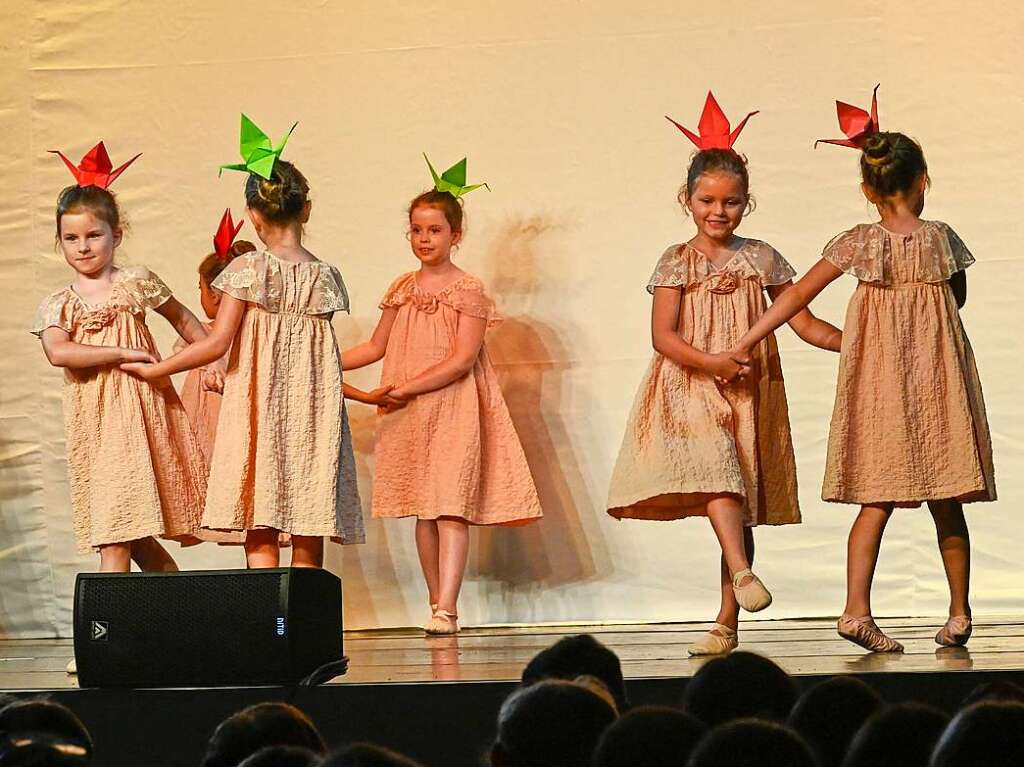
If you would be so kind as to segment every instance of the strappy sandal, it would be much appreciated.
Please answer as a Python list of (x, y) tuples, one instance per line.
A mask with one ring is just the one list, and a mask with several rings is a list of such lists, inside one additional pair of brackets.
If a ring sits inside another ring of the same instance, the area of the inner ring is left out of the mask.
[(840, 636), (869, 651), (879, 653), (901, 653), (905, 651), (902, 644), (883, 633), (870, 615), (859, 618), (855, 618), (845, 614), (838, 620), (837, 631)]
[(457, 614), (446, 611), (442, 609), (436, 609), (432, 617), (423, 630), (428, 634), (435, 635), (452, 635), (459, 632), (459, 628), (457, 622)]
[(688, 654), (692, 656), (723, 655), (728, 654), (738, 646), (738, 636), (737, 631), (716, 622), (708, 632), (700, 639), (687, 648)]
[[(732, 585), (735, 596), (739, 605), (748, 612), (757, 612), (766, 608), (772, 603), (772, 596), (758, 577), (749, 568), (738, 572), (733, 576)], [(750, 578), (748, 583), (740, 585), (745, 578)]]
[(935, 642), (940, 645), (948, 647), (963, 646), (968, 642), (973, 630), (972, 620), (970, 616), (964, 615), (949, 617), (945, 624), (938, 632), (935, 637)]

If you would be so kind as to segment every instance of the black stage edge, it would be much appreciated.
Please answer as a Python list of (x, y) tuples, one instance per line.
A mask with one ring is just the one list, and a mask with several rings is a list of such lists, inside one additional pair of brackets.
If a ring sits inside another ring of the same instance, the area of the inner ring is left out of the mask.
[[(97, 689), (41, 691), (43, 695), (66, 705), (78, 714), (95, 738), (97, 767), (198, 767), (205, 744), (216, 725), (228, 715), (250, 704), (267, 701), (289, 701), (312, 717), (331, 748), (362, 739), (388, 746), (434, 767), (481, 767), (501, 702), (516, 685), (511, 682), (434, 682), (410, 684), (336, 684), (317, 687), (270, 687), (170, 689)], [(1024, 670), (905, 673), (871, 673), (858, 675), (890, 702), (923, 701), (953, 711), (976, 685), (1002, 679), (1024, 684)], [(679, 703), (687, 678), (628, 679), (627, 688), (632, 705)], [(802, 689), (829, 677), (821, 675), (794, 676), (796, 682)], [(38, 696), (41, 692), (18, 690), (16, 696)]]

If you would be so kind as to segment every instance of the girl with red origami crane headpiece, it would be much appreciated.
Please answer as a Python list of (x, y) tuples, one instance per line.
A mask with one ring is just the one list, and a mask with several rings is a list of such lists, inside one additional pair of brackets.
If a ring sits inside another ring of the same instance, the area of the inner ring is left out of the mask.
[[(778, 347), (773, 336), (766, 337), (743, 366), (732, 360), (728, 352), (766, 309), (765, 293), (774, 301), (789, 289), (795, 271), (770, 244), (735, 233), (752, 204), (746, 160), (732, 149), (747, 117), (734, 130), (709, 91), (697, 135), (674, 123), (699, 149), (692, 158), (679, 199), (697, 227), (689, 241), (669, 247), (661, 257), (646, 288), (653, 296), (651, 316), (654, 356), (637, 394), (611, 480), (607, 512), (617, 518), (672, 520), (698, 516), (708, 517), (721, 549), (721, 605), (712, 630), (689, 648), (690, 655), (726, 654), (738, 645), (737, 625), (740, 608), (753, 612), (767, 608), (772, 596), (751, 569), (754, 555), (753, 527), (760, 524), (780, 525), (800, 522), (793, 451)], [(795, 332), (810, 345), (838, 352), (842, 332), (805, 311), (790, 322)]]
[(156, 537), (195, 543), (206, 489), (206, 470), (181, 403), (166, 378), (147, 382), (118, 368), (121, 363), (155, 361), (159, 355), (145, 319), (151, 309), (166, 318), (185, 341), (197, 342), (207, 335), (197, 318), (176, 299), (158, 276), (143, 266), (118, 267), (113, 258), (123, 236), (119, 206), (108, 187), (135, 158), (114, 169), (102, 141), (75, 166), (58, 152), (78, 182), (62, 190), (56, 206), (57, 243), (74, 274), (71, 284), (45, 298), (32, 325), (51, 364), (64, 369), (64, 405), (72, 505), (76, 538), (80, 548), (100, 552), (100, 570), (127, 572), (133, 559), (143, 570), (176, 570), (174, 561)]
[[(209, 468), (215, 440), (222, 396), (223, 382), (227, 364), (227, 353), (214, 362), (189, 371), (181, 390), (181, 399), (203, 453), (204, 460)], [(212, 329), (221, 301), (222, 293), (212, 287), (213, 282), (225, 268), (237, 257), (256, 251), (256, 246), (246, 240), (235, 240), (244, 222), (240, 220), (235, 224), (229, 209), (224, 212), (213, 240), (213, 251), (204, 257), (198, 266), (198, 284), (201, 306), (209, 321), (203, 323), (208, 332)], [(178, 352), (186, 346), (180, 341), (173, 351)]]
[(946, 223), (921, 219), (929, 176), (921, 145), (900, 132), (880, 132), (875, 97), (869, 112), (837, 101), (840, 125), (847, 138), (829, 141), (860, 151), (861, 190), (878, 211), (880, 222), (859, 225), (833, 238), (825, 247), (821, 260), (766, 312), (738, 343), (732, 357), (744, 363), (750, 350), (777, 326), (805, 308), (814, 297), (844, 272), (859, 280), (847, 312), (822, 496), (827, 501), (858, 504), (861, 508), (849, 535), (847, 601), (837, 628), (841, 636), (871, 651), (902, 652), (902, 644), (883, 633), (871, 617), (870, 590), (883, 532), (894, 508), (928, 506), (937, 529), (940, 551), (950, 589), (950, 618), (934, 638), (939, 645), (964, 645), (973, 631), (968, 597), (970, 545), (962, 503), (996, 499), (991, 442), (977, 368), (958, 310), (966, 301), (966, 270), (975, 260), (958, 235)]

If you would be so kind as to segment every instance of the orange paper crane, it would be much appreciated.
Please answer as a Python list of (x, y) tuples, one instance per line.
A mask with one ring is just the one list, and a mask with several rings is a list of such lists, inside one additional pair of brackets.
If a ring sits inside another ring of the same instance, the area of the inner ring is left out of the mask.
[(142, 153), (137, 155), (114, 170), (103, 142), (99, 141), (83, 158), (77, 167), (59, 150), (48, 150), (52, 153), (58, 154), (75, 178), (80, 187), (95, 186), (102, 189), (107, 189), (131, 163), (135, 161)]
[(213, 239), (214, 249), (217, 255), (222, 261), (227, 260), (233, 243), (244, 223), (244, 219), (239, 221), (236, 225), (233, 221), (231, 214), (230, 209), (226, 209), (223, 215), (216, 233)]
[(732, 147), (749, 118), (759, 112), (756, 111), (749, 113), (734, 130), (730, 131), (730, 123), (711, 92), (709, 90), (705, 103), (703, 111), (698, 124), (699, 135), (694, 133), (668, 116), (665, 117), (671, 122), (695, 144), (701, 150), (717, 148), (728, 149)]
[(819, 143), (826, 143), (858, 149), (862, 149), (867, 138), (880, 131), (877, 109), (877, 95), (878, 83), (873, 91), (870, 113), (858, 107), (837, 100), (836, 104), (840, 130), (846, 135), (846, 139), (820, 139), (815, 142), (815, 147)]

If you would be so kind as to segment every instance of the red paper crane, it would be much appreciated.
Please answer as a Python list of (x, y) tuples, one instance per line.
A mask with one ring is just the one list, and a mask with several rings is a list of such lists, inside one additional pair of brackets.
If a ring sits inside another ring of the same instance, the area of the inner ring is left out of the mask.
[(873, 91), (870, 113), (858, 107), (836, 100), (839, 125), (841, 130), (848, 137), (844, 139), (820, 139), (814, 143), (816, 147), (818, 143), (826, 143), (858, 149), (862, 149), (867, 138), (880, 130), (877, 112), (877, 95), (878, 83)]
[(235, 238), (238, 234), (244, 223), (244, 219), (234, 224), (231, 214), (230, 209), (226, 209), (223, 215), (216, 233), (213, 239), (214, 249), (218, 257), (223, 261), (228, 259), (233, 242)]
[(730, 132), (730, 123), (711, 92), (709, 90), (698, 126), (699, 136), (669, 117), (665, 117), (670, 121), (694, 143), (701, 150), (717, 148), (728, 149), (734, 144), (749, 118), (759, 112), (756, 111), (749, 113), (734, 130)]
[(137, 155), (116, 169), (114, 169), (102, 140), (81, 159), (80, 165), (76, 166), (59, 150), (48, 150), (52, 153), (58, 154), (75, 178), (80, 187), (95, 186), (102, 189), (107, 189), (129, 165), (139, 157), (141, 153)]

